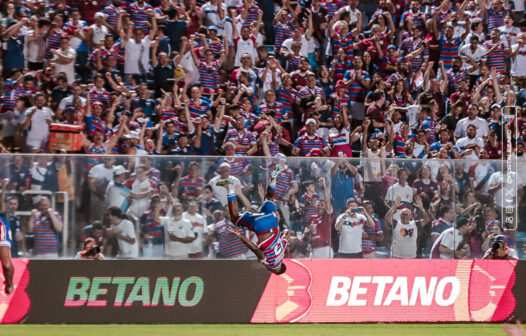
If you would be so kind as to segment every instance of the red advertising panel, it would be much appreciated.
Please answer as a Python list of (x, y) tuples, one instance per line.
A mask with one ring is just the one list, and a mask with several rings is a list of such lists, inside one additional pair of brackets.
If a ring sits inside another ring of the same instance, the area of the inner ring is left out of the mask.
[(3, 286), (5, 279), (1, 271), (0, 274), (0, 284), (2, 284), (0, 298), (0, 323), (17, 323), (22, 321), (27, 316), (31, 303), (27, 290), (30, 280), (30, 276), (28, 268), (29, 259), (13, 259), (13, 263), (15, 268), (14, 278), (15, 290), (10, 296), (5, 295)]
[(272, 275), (257, 306), (251, 322), (258, 323), (315, 322), (424, 322), (441, 321), (445, 322), (466, 321), (503, 321), (513, 313), (515, 306), (515, 298), (511, 291), (515, 282), (515, 261), (462, 260), (356, 260), (334, 259), (336, 260), (289, 260), (286, 273), (279, 276)]

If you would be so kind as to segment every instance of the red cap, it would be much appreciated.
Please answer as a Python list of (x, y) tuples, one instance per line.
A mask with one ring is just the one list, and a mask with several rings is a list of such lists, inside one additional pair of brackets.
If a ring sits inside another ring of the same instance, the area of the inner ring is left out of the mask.
[(323, 151), (322, 150), (318, 148), (315, 148), (311, 150), (310, 153), (307, 154), (306, 157), (310, 157), (317, 156), (321, 157), (323, 155)]
[(346, 87), (345, 82), (342, 80), (338, 80), (336, 83), (336, 87)]

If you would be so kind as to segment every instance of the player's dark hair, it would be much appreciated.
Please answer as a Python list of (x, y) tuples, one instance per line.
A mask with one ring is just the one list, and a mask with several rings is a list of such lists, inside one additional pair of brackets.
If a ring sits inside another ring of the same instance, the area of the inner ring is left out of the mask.
[(272, 273), (276, 273), (274, 274), (279, 275), (285, 273), (287, 268), (285, 264), (283, 263), (282, 263), (280, 268), (274, 272)]

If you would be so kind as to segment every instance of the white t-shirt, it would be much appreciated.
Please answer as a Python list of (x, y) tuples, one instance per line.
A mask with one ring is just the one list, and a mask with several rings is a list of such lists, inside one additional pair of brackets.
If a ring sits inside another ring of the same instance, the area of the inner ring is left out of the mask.
[(358, 21), (358, 13), (362, 13), (357, 9), (359, 8), (355, 8), (353, 11), (350, 6), (346, 6), (344, 7), (347, 12), (349, 12), (350, 21), (349, 24), (351, 24)]
[[(139, 199), (134, 199), (131, 201), (131, 205), (128, 210), (131, 214), (137, 218), (140, 218), (145, 211), (149, 208), (150, 201), (150, 197), (146, 197)], [(148, 191), (154, 190), (156, 187), (154, 182), (147, 178), (143, 181), (138, 180), (140, 179), (135, 179), (131, 185), (130, 190), (135, 194), (144, 193)]]
[(128, 205), (128, 197), (130, 193), (129, 189), (125, 188), (122, 184), (121, 186), (115, 185), (115, 181), (111, 181), (108, 185), (106, 190), (105, 199), (107, 203), (107, 207), (117, 207), (122, 210), (126, 210)]
[[(434, 243), (432, 248), (432, 252), (433, 251), (440, 246), (440, 245), (452, 250), (457, 250), (460, 244), (463, 240), (463, 235), (459, 234), (458, 230), (452, 227), (443, 231)], [(447, 253), (440, 253), (440, 259), (454, 259), (454, 255)]]
[(386, 194), (386, 201), (393, 202), (395, 201), (397, 196), (401, 197), (401, 202), (412, 203), (413, 201), (413, 190), (406, 182), (406, 186), (402, 186), (397, 182), (389, 188)]
[(488, 195), (489, 178), (486, 183), (480, 187), (479, 184), (485, 179), (488, 174), (493, 174), (494, 170), (490, 163), (486, 161), (480, 160), (482, 161), (477, 162), (476, 166), (469, 165), (468, 171), (469, 179), (474, 181), (475, 188), (479, 188), (479, 189), (474, 192), (479, 195)]
[[(478, 45), (476, 51), (472, 52), (470, 44), (470, 41), (460, 49), (459, 55), (461, 56), (465, 56), (467, 57), (473, 61), (479, 63), (479, 68), (473, 72), (469, 72), (469, 75), (480, 75), (481, 61), (486, 61), (487, 57), (486, 56), (487, 51), (486, 49), (479, 45)], [(471, 65), (472, 64), (464, 62), (462, 66), (466, 69), (470, 69)]]
[(183, 218), (189, 221), (192, 225), (193, 232), (197, 234), (197, 239), (192, 242), (189, 247), (189, 253), (198, 253), (203, 251), (204, 236), (208, 233), (208, 229), (207, 225), (206, 220), (202, 215), (197, 213), (192, 216), (187, 212), (183, 213)]
[(513, 26), (509, 28), (508, 28), (504, 25), (497, 28), (500, 30), (501, 34), (500, 33), (501, 41), (507, 46), (508, 44), (507, 39), (507, 35), (510, 35), (510, 42), (512, 45), (516, 43), (517, 43), (517, 35), (521, 33), (520, 29), (517, 27)]
[(415, 141), (414, 143), (414, 147), (413, 154), (415, 157), (424, 159), (427, 158), (427, 154), (424, 153), (421, 158), (420, 154), (421, 155), (426, 150), (426, 146), (420, 144)]
[(28, 61), (33, 63), (42, 62), (45, 54), (46, 45), (46, 41), (41, 33), (36, 39), (32, 41), (28, 41), (28, 37), (29, 37), (35, 34), (35, 30), (31, 30), (25, 37), (24, 55)]
[[(476, 144), (481, 149), (485, 148), (484, 147), (484, 143), (481, 137), (475, 137), (471, 139), (466, 136), (457, 140), (456, 147), (459, 152), (462, 152), (467, 149), (466, 146), (470, 144)], [(477, 155), (475, 150), (473, 150), (472, 153), (464, 156), (463, 159), (468, 160), (476, 160), (478, 159), (478, 155)], [(468, 171), (470, 162), (467, 162), (465, 169), (466, 173)]]
[(92, 42), (96, 45), (98, 45), (103, 38), (108, 34), (108, 28), (105, 26), (104, 25), (98, 26), (95, 24), (94, 24), (90, 26), (90, 27), (93, 33), (92, 36)]
[[(370, 158), (364, 161), (363, 166), (364, 164), (364, 182), (381, 182), (381, 170), (380, 151), (378, 148), (377, 153), (373, 153), (371, 149), (367, 148), (366, 153), (362, 152), (362, 157)], [(366, 140), (361, 140), (364, 141)]]
[[(28, 131), (26, 141), (28, 145), (38, 149), (43, 149), (45, 146), (49, 136), (49, 126), (46, 120), (52, 120), (53, 112), (48, 107), (44, 107), (41, 109), (37, 109), (35, 113), (31, 116), (31, 125)], [(33, 107), (26, 109), (25, 114), (28, 118), (33, 110)]]
[(194, 84), (200, 81), (200, 77), (198, 68), (197, 68), (191, 55), (190, 51), (186, 53), (181, 57), (180, 64), (183, 68), (185, 72), (189, 74), (191, 79), (190, 84)]
[[(300, 56), (307, 57), (309, 52), (309, 40), (304, 36), (306, 35), (302, 35), (301, 42)], [(284, 40), (281, 46), (282, 48), (286, 48), (290, 54), (291, 51), (292, 53), (292, 46), (293, 40), (294, 39), (291, 38)]]
[(407, 107), (407, 114), (406, 114), (409, 121), (408, 123), (411, 129), (412, 128), (416, 128), (418, 127), (419, 119), (419, 115), (420, 105), (410, 105), (408, 106)]
[(226, 17), (223, 20), (223, 30), (224, 34), (227, 38), (227, 42), (230, 47), (234, 47), (233, 30), (233, 24), (231, 19), (228, 19), (228, 21)]
[(106, 167), (102, 162), (101, 164), (95, 165), (89, 172), (88, 177), (96, 179), (103, 179), (109, 182), (113, 179), (113, 171), (114, 167), (106, 168)]
[(338, 253), (362, 253), (362, 236), (363, 228), (366, 223), (367, 219), (364, 215), (359, 213), (355, 214), (355, 217), (352, 217), (344, 213), (337, 217), (336, 223), (337, 222), (344, 217), (344, 221), (340, 231), (339, 248)]
[(37, 163), (34, 163), (32, 168), (30, 170), (32, 184), (31, 182), (31, 190), (41, 190), (42, 188), (42, 183), (44, 182), (47, 171), (48, 170), (47, 165), (44, 167), (39, 166)]
[(69, 48), (65, 50), (58, 49), (60, 53), (66, 56), (70, 56), (72, 57), (72, 61), (66, 64), (61, 64), (58, 60), (58, 56), (55, 55), (54, 58), (56, 62), (55, 67), (55, 75), (57, 75), (62, 72), (65, 73), (67, 78), (68, 84), (71, 84), (75, 82), (75, 68), (74, 70), (76, 56), (76, 52), (73, 48)]
[(257, 56), (257, 43), (255, 38), (251, 34), (248, 39), (244, 40), (243, 38), (239, 37), (234, 41), (236, 50), (234, 65), (236, 67), (241, 67), (241, 62), (240, 60), (242, 55), (246, 53), (251, 56), (252, 64), (254, 64)]
[(134, 226), (129, 220), (123, 220), (118, 224), (113, 227), (118, 230), (122, 234), (131, 238), (135, 238), (135, 243), (131, 244), (123, 240), (118, 239), (119, 248), (119, 252), (117, 256), (120, 258), (138, 258), (138, 243), (136, 235)]
[(113, 166), (107, 169), (103, 163), (102, 163), (93, 167), (89, 172), (88, 177), (96, 180), (95, 185), (96, 189), (104, 193), (109, 182), (111, 182), (113, 178)]
[[(519, 49), (519, 51), (514, 59), (512, 59), (511, 74), (514, 77), (519, 77), (526, 76), (526, 46), (525, 46)], [(516, 51), (519, 46), (520, 45), (516, 44), (512, 46), (512, 51)]]
[(521, 0), (512, 0), (514, 4), (514, 12), (520, 12), (524, 11), (524, 2)]
[[(506, 174), (506, 177), (504, 177), (502, 171), (492, 173), (488, 181), (488, 187), (492, 185), (497, 185), (505, 181), (504, 186), (495, 193), (494, 200), (495, 205), (502, 208), (510, 207), (517, 208), (517, 190), (520, 190), (522, 188), (521, 183), (516, 173), (511, 171)], [(506, 199), (510, 201), (512, 202), (507, 202)]]
[[(272, 71), (269, 69), (265, 78), (265, 80), (263, 83), (263, 88), (261, 92), (263, 93), (269, 90), (274, 90), (273, 81)], [(275, 78), (278, 85), (281, 85), (281, 70), (277, 69), (275, 71)], [(262, 68), (259, 72), (259, 77), (261, 80), (262, 76), (262, 75), (266, 68)]]
[(178, 221), (175, 221), (175, 219), (170, 217), (160, 217), (160, 223), (165, 229), (165, 256), (171, 258), (188, 258), (188, 253), (189, 255), (191, 243), (184, 243), (170, 240), (169, 233), (179, 238), (183, 238), (194, 237), (194, 233), (192, 228), (192, 224), (186, 219), (182, 218)]
[(124, 74), (141, 74), (139, 67), (139, 60), (140, 60), (146, 72), (148, 72), (148, 64), (150, 57), (150, 47), (151, 41), (149, 36), (145, 36), (138, 44), (134, 38), (130, 38), (127, 42), (125, 46), (125, 55)]
[[(65, 110), (68, 106), (72, 106), (73, 104), (73, 95), (71, 95), (66, 97), (61, 100), (58, 107), (62, 110)], [(83, 107), (87, 106), (86, 105), (86, 98), (82, 97), (79, 97), (80, 100)]]
[(416, 222), (412, 219), (408, 224), (404, 224), (400, 221), (396, 221), (396, 225), (394, 227), (392, 235), (392, 258), (416, 258), (417, 246), (418, 228)]
[[(220, 201), (223, 206), (227, 206), (228, 202), (227, 198), (228, 194), (227, 188), (221, 186), (217, 186), (216, 183), (223, 179), (218, 175), (216, 176), (210, 180), (208, 184), (212, 187), (214, 197), (219, 201)], [(228, 177), (233, 181), (234, 186), (241, 185), (241, 183), (237, 177), (232, 176)]]
[(459, 120), (457, 124), (454, 133), (455, 138), (467, 137), (467, 128), (469, 125), (473, 125), (477, 128), (476, 137), (480, 137), (480, 138), (488, 136), (488, 125), (487, 121), (479, 117), (474, 120), (470, 120), (469, 117), (466, 117), (460, 120)]
[[(203, 20), (205, 26), (215, 25), (218, 29), (217, 35), (222, 37), (223, 33), (223, 23), (219, 16), (218, 9), (217, 5), (212, 5), (211, 2), (207, 2), (201, 6), (201, 12)], [(227, 7), (223, 2), (222, 7), (225, 17), (227, 14)]]
[(452, 165), (450, 161), (444, 160), (430, 159), (425, 162), (424, 165), (426, 165), (430, 168), (431, 172), (431, 179), (435, 181), (440, 167), (442, 165), (446, 165), (449, 169), (450, 173), (452, 170)]

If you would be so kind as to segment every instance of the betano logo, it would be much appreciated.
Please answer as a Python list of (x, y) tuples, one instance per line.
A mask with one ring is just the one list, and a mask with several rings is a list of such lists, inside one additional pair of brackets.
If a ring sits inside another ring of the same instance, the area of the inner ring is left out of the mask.
[[(156, 307), (160, 305), (161, 301), (163, 306), (168, 307), (172, 307), (177, 303), (181, 306), (187, 308), (197, 305), (202, 299), (204, 292), (204, 282), (200, 277), (192, 276), (181, 281), (181, 277), (174, 277), (171, 282), (171, 287), (167, 277), (158, 277), (152, 290), (150, 278), (146, 277), (71, 277), (69, 283), (68, 289), (64, 305), (66, 307), (106, 307), (109, 303), (116, 307), (130, 307), (136, 302), (140, 303), (143, 307)], [(115, 297), (107, 297), (109, 289), (111, 286), (115, 287)], [(129, 294), (125, 295), (130, 287)]]
[(515, 281), (515, 261), (469, 260), (356, 260), (335, 259), (331, 260), (287, 260), (287, 272), (279, 276), (275, 275), (271, 276), (251, 320), (255, 323), (314, 322), (412, 322), (437, 321), (503, 321), (513, 314), (516, 304), (516, 300), (512, 291)]
[[(365, 296), (372, 297), (368, 292), (372, 290), (374, 294), (373, 306), (389, 306), (394, 302), (398, 302), (402, 306), (413, 306), (417, 305), (426, 306), (431, 306), (433, 299), (436, 304), (440, 306), (448, 306), (453, 304), (459, 295), (460, 289), (460, 282), (455, 276), (448, 276), (438, 280), (438, 277), (431, 277), (427, 285), (425, 276), (418, 276), (414, 277), (414, 282), (411, 289), (408, 285), (408, 277), (404, 276), (395, 277), (391, 276), (356, 276), (352, 278), (343, 276), (333, 276), (331, 282), (326, 304), (328, 306), (341, 306), (345, 304), (349, 306), (365, 306), (371, 303), (363, 297)], [(387, 284), (393, 284), (388, 292), (385, 289)]]

